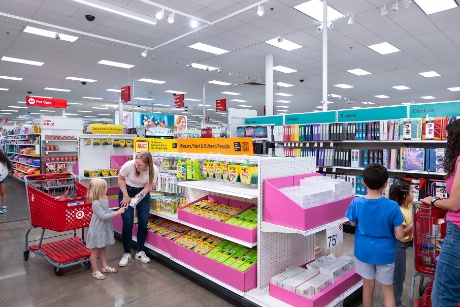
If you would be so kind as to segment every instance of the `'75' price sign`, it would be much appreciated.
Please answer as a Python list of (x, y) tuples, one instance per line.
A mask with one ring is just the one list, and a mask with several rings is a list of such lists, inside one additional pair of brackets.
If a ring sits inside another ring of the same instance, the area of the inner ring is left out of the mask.
[(341, 223), (330, 227), (326, 229), (327, 247), (329, 249), (343, 243), (343, 224)]

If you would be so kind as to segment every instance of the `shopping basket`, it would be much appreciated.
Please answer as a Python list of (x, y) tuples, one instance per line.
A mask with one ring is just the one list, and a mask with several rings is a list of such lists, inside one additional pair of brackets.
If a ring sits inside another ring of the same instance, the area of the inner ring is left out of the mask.
[[(69, 173), (61, 173), (59, 174), (42, 174), (25, 176), (26, 187), (28, 198), (31, 223), (32, 227), (26, 232), (25, 241), (24, 260), (28, 260), (30, 251), (45, 258), (49, 262), (55, 266), (55, 273), (60, 277), (63, 273), (62, 268), (76, 264), (83, 263), (86, 267), (90, 267), (90, 263), (88, 260), (92, 251), (85, 247), (83, 229), (89, 226), (92, 214), (92, 209), (91, 204), (86, 202), (86, 198), (87, 188), (75, 180), (75, 176)], [(57, 241), (52, 242), (42, 243), (44, 239), (56, 238), (62, 235), (44, 238), (45, 230), (50, 230), (58, 232), (73, 230), (73, 237)], [(38, 245), (29, 246), (29, 238), (30, 231), (37, 227), (43, 228)], [(82, 233), (81, 238), (76, 235), (76, 229), (81, 229)]]

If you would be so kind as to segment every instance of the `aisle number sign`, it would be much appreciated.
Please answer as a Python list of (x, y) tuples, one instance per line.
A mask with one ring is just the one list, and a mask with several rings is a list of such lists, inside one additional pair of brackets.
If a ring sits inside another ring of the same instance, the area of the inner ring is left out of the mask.
[(124, 129), (123, 125), (103, 124), (91, 124), (90, 127), (90, 132), (93, 134), (122, 134), (124, 133)]
[(191, 153), (214, 154), (241, 155), (248, 155), (252, 156), (254, 153), (253, 151), (252, 138), (190, 138), (186, 139), (178, 139), (177, 141), (178, 153)]
[(454, 102), (430, 103), (416, 104), (410, 105), (409, 114), (409, 118), (422, 118), (426, 116), (432, 117), (453, 116), (458, 116), (460, 113), (460, 101)]
[(155, 152), (177, 152), (177, 140), (173, 139), (163, 139), (141, 138), (134, 138), (134, 152), (140, 152), (144, 151)]
[(406, 118), (407, 116), (407, 106), (388, 106), (386, 107), (381, 107), (360, 109), (346, 110), (341, 110), (337, 111), (338, 118), (338, 122), (345, 122), (366, 121), (389, 120), (395, 119)]
[(327, 230), (326, 231), (327, 247), (329, 249), (343, 243), (343, 225), (344, 224), (340, 223), (325, 229)]

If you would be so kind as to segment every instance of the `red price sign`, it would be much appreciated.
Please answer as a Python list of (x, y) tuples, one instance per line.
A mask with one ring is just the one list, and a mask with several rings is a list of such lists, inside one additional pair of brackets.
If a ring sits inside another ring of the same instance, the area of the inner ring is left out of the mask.
[(7, 117), (3, 118), (2, 122), (4, 123), (2, 124), (7, 124), (8, 123), (8, 119), (6, 118)]
[(210, 120), (210, 119), (209, 115), (206, 115), (205, 118), (205, 122), (209, 122)]
[(174, 100), (175, 108), (184, 108), (184, 98), (185, 98), (184, 94), (177, 94), (174, 96)]
[(201, 137), (204, 138), (212, 138), (212, 128), (202, 128), (201, 131)]
[(222, 111), (226, 112), (226, 99), (219, 99), (221, 100), (216, 100), (216, 110), (217, 112)]
[(127, 102), (131, 101), (131, 87), (129, 86), (125, 86), (121, 88), (121, 98), (122, 102)]
[(54, 108), (66, 108), (67, 106), (67, 100), (54, 98), (46, 98), (35, 96), (26, 96), (26, 105), (29, 106), (43, 107)]

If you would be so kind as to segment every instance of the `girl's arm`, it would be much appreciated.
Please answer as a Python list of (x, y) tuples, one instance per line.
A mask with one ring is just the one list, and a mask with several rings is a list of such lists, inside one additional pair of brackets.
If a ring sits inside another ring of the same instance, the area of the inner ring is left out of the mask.
[(102, 220), (107, 220), (112, 218), (115, 216), (115, 212), (109, 211), (104, 210), (104, 209), (101, 202), (96, 200), (97, 201), (93, 201), (92, 206), (93, 214), (95, 215)]
[(413, 223), (411, 222), (410, 224), (405, 227), (403, 231), (404, 231), (404, 237), (405, 237), (410, 234), (412, 233), (413, 227)]
[[(456, 211), (460, 210), (460, 162), (458, 162), (456, 166), (456, 169), (454, 181), (451, 190), (451, 192), (448, 199), (438, 200), (436, 201), (434, 205), (439, 208), (452, 211)], [(426, 203), (431, 204), (432, 196), (430, 196), (421, 200), (421, 201)]]

